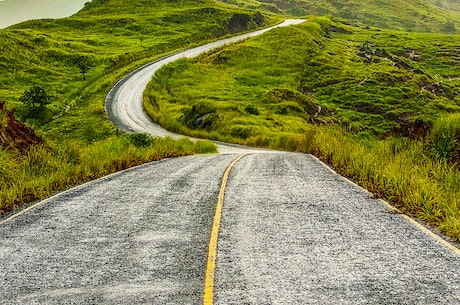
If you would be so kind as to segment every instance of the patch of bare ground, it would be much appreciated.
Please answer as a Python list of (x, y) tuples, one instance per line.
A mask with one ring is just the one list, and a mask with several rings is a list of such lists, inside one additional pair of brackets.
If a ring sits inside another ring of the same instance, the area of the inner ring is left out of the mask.
[(33, 130), (20, 122), (15, 118), (13, 113), (7, 112), (4, 108), (4, 104), (0, 102), (0, 146), (15, 149), (21, 151), (27, 151), (31, 146), (39, 144), (44, 141), (38, 136), (37, 136)]

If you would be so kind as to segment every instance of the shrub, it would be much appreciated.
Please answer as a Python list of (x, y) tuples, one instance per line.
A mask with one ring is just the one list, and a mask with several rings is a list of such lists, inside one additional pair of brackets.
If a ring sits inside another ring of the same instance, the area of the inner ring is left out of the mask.
[(205, 128), (210, 128), (215, 121), (218, 120), (218, 116), (216, 112), (216, 108), (208, 103), (198, 103), (189, 108), (186, 109), (180, 119), (181, 123), (187, 127), (192, 129)]
[(428, 152), (435, 158), (439, 160), (444, 160), (450, 162), (460, 162), (460, 114), (452, 114), (441, 118), (436, 121), (431, 132), (427, 148)]
[(139, 148), (143, 147), (147, 147), (153, 144), (153, 138), (149, 135), (146, 133), (135, 133), (129, 135), (129, 139), (130, 143)]
[(50, 104), (50, 97), (42, 87), (38, 86), (33, 86), (33, 87), (23, 93), (23, 94), (20, 98), (20, 100), (23, 104), (25, 108), (25, 116), (32, 118), (42, 118), (48, 104)]
[(252, 104), (249, 104), (245, 106), (244, 110), (249, 114), (255, 115), (259, 115), (260, 113), (257, 107)]

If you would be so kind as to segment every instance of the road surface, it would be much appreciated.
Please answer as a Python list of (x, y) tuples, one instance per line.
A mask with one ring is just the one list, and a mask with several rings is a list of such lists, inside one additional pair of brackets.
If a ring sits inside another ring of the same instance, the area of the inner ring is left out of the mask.
[[(273, 154), (248, 154), (237, 162), (230, 172), (224, 198), (214, 279), (213, 304), (460, 304), (460, 256), (397, 214), (388, 212), (387, 207), (364, 191), (335, 174), (313, 157), (305, 154)], [(0, 224), (0, 304), (202, 304), (209, 243), (217, 199), (224, 171), (237, 155), (216, 155), (183, 157), (156, 162), (115, 174), (56, 196), (25, 213)]]

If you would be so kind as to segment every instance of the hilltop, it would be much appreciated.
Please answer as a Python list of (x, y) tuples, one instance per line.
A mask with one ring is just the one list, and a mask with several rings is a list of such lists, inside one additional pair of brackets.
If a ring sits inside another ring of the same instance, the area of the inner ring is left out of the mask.
[(460, 13), (460, 2), (456, 0), (430, 0), (430, 2), (443, 9), (445, 9), (457, 12), (458, 13)]

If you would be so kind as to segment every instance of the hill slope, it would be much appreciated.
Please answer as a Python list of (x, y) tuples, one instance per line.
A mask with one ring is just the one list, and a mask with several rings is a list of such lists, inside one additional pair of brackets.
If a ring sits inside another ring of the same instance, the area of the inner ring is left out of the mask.
[(224, 2), (229, 2), (237, 4), (244, 7), (249, 7), (298, 16), (313, 15), (331, 15), (362, 23), (367, 25), (372, 26), (402, 30), (424, 32), (434, 32), (453, 31), (452, 22), (460, 25), (460, 16), (457, 12), (446, 10), (458, 8), (460, 6), (454, 1), (432, 0), (436, 3), (443, 3), (445, 8), (440, 7), (426, 0), (407, 1), (395, 0), (380, 1), (378, 0), (368, 0), (364, 1), (354, 0), (279, 0), (275, 1), (267, 0), (238, 0), (234, 1), (222, 0)]
[(457, 12), (458, 13), (460, 13), (460, 2), (457, 0), (430, 0), (430, 2), (441, 8)]
[(60, 18), (69, 16), (75, 13), (83, 7), (87, 0), (9, 0), (0, 1), (0, 28), (2, 28), (21, 22), (32, 19), (49, 18)]
[(385, 30), (371, 30), (348, 26), (321, 18), (312, 18), (296, 28), (277, 29), (246, 42), (224, 48), (201, 57), (193, 61), (179, 61), (157, 73), (147, 95), (155, 114), (154, 118), (164, 125), (181, 133), (191, 133), (196, 136), (216, 137), (220, 140), (238, 140), (246, 144), (264, 145), (271, 137), (274, 141), (281, 134), (303, 134), (309, 123), (337, 124), (351, 132), (381, 136), (403, 129), (415, 121), (433, 121), (440, 115), (452, 112), (460, 112), (459, 71), (455, 68), (460, 64), (458, 35), (409, 33)]

